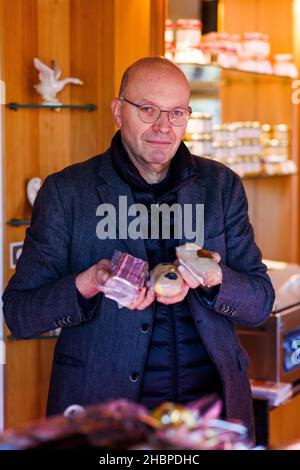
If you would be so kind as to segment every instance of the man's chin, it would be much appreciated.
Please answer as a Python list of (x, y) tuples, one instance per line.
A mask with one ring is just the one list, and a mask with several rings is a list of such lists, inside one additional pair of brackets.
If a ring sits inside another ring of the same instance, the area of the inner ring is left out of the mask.
[(173, 155), (162, 153), (157, 153), (150, 155), (147, 159), (148, 163), (152, 165), (163, 166), (164, 166), (170, 163), (174, 155), (172, 154)]

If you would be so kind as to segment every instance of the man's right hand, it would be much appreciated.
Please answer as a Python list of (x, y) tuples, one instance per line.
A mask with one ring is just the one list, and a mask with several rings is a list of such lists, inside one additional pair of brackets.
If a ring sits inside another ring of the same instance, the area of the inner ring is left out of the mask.
[(111, 261), (107, 259), (103, 259), (86, 270), (78, 274), (75, 281), (76, 287), (82, 296), (87, 299), (90, 299), (96, 295), (101, 291), (101, 285), (102, 287), (110, 276), (111, 272)]
[[(103, 259), (86, 270), (77, 275), (75, 283), (77, 289), (84, 298), (89, 299), (101, 292), (101, 288), (110, 276), (112, 267), (111, 265), (111, 261), (107, 259)], [(149, 306), (154, 301), (155, 295), (153, 290), (147, 287), (143, 287), (132, 304), (126, 307), (131, 310), (142, 310)]]

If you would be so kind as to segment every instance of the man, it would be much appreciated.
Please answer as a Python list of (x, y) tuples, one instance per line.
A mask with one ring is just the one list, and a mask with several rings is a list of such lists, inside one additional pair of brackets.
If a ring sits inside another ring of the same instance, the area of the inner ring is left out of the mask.
[[(14, 335), (20, 338), (28, 338), (38, 333), (62, 327), (55, 351), (47, 414), (59, 413), (73, 403), (84, 405), (118, 397), (136, 400), (151, 408), (167, 400), (185, 403), (212, 392), (219, 394), (224, 403), (223, 414), (227, 418), (243, 419), (253, 437), (253, 421), (250, 390), (247, 375), (248, 357), (240, 345), (234, 328), (235, 324), (254, 326), (266, 320), (274, 299), (274, 293), (248, 220), (246, 197), (239, 177), (225, 166), (207, 159), (192, 157), (182, 141), (189, 114), (189, 87), (186, 77), (178, 67), (164, 58), (146, 58), (138, 61), (125, 72), (118, 98), (113, 99), (111, 107), (114, 120), (120, 129), (113, 138), (111, 148), (102, 155), (72, 166), (48, 177), (39, 193), (33, 209), (32, 220), (16, 270), (3, 296), (6, 321)], [(154, 204), (181, 204), (205, 204), (204, 247), (212, 252), (222, 268), (222, 284), (210, 280), (209, 285), (201, 285), (184, 267), (179, 268), (185, 281), (181, 292), (173, 298), (155, 296), (151, 288), (143, 288), (129, 308), (122, 308), (99, 292), (110, 274), (110, 260), (116, 248), (148, 261), (151, 269), (161, 261), (176, 262), (175, 247), (187, 241), (175, 239), (173, 219), (170, 239), (132, 239), (119, 236), (114, 239), (102, 239), (97, 236), (98, 208), (101, 204), (112, 204), (119, 216), (119, 196), (126, 196), (129, 204), (142, 204), (149, 209)]]

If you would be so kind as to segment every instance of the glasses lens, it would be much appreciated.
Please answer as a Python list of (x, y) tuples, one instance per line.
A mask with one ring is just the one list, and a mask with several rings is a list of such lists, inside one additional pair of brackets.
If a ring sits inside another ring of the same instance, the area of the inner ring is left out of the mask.
[(190, 114), (190, 113), (187, 109), (183, 108), (175, 108), (169, 112), (169, 120), (172, 125), (177, 126), (182, 126), (186, 124), (189, 118)]
[(160, 114), (160, 110), (157, 106), (145, 104), (146, 105), (141, 105), (139, 108), (139, 116), (142, 121), (146, 123), (149, 123), (154, 122), (158, 119)]

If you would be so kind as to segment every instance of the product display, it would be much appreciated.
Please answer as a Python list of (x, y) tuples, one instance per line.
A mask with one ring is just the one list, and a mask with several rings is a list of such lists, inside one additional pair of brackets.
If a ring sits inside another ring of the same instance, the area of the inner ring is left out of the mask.
[(80, 413), (69, 416), (60, 415), (21, 426), (15, 429), (7, 429), (0, 437), (0, 450), (45, 449), (82, 449), (86, 448), (127, 449), (169, 450), (178, 449), (218, 449), (229, 450), (238, 449), (242, 450), (252, 448), (247, 438), (247, 429), (240, 423), (233, 423), (219, 419), (222, 405), (215, 395), (210, 395), (185, 406), (173, 403), (165, 403), (151, 412), (139, 404), (122, 399), (82, 408)]
[(148, 276), (148, 263), (138, 258), (133, 257), (132, 255), (115, 251), (111, 261), (112, 263), (112, 270), (110, 278), (109, 278), (101, 289), (105, 296), (113, 300), (117, 301), (120, 307), (124, 306), (128, 306), (133, 303), (140, 290), (144, 285)]
[(274, 175), (287, 174), (294, 174), (297, 170), (295, 162), (289, 158), (289, 129), (286, 123), (281, 123), (273, 125), (266, 123), (262, 125), (257, 121), (242, 121), (213, 125), (211, 124), (212, 116), (206, 113), (195, 113), (195, 117), (190, 119), (191, 123), (188, 124), (185, 136), (185, 142), (192, 154), (214, 159), (228, 166), (240, 176)]
[(175, 296), (180, 293), (184, 285), (184, 282), (182, 278), (175, 265), (168, 263), (160, 263), (151, 271), (150, 276), (150, 284), (153, 288), (156, 294), (160, 296), (169, 297)]
[(184, 245), (182, 245), (176, 248), (176, 254), (180, 264), (184, 266), (200, 283), (200, 284), (204, 285), (204, 279), (207, 286), (214, 285), (222, 282), (222, 271), (218, 263), (211, 254), (210, 252), (192, 243), (187, 243)]
[(254, 72), (264, 74), (272, 74), (294, 78), (298, 76), (298, 73), (292, 53), (276, 54), (272, 57), (270, 40), (268, 35), (260, 32), (246, 32), (241, 35), (237, 34), (230, 34), (226, 32), (212, 32), (202, 35), (202, 24), (200, 20), (196, 19), (184, 19), (177, 20), (176, 24), (168, 18), (165, 23), (165, 54), (168, 59), (173, 60), (178, 64), (191, 63), (205, 65), (216, 65), (225, 68), (242, 70), (248, 72)]

